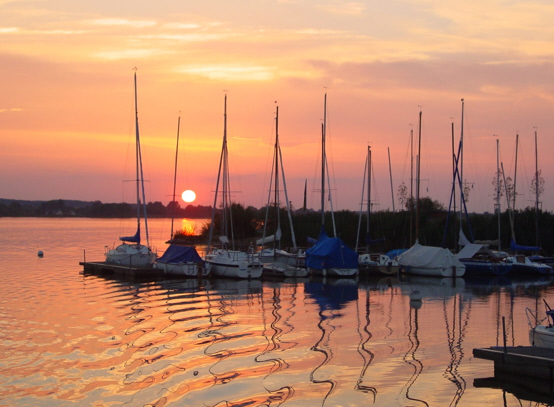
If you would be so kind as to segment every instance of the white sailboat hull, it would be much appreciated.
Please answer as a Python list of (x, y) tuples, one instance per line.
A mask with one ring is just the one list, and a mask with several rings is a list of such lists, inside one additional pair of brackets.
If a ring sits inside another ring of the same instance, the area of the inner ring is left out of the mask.
[(298, 267), (291, 265), (284, 261), (279, 259), (268, 263), (263, 263), (263, 274), (268, 275), (282, 277), (304, 277), (308, 275), (308, 270), (304, 267)]
[(554, 349), (554, 327), (550, 327), (543, 325), (538, 325), (530, 330), (529, 335), (530, 344), (533, 346)]
[(266, 275), (286, 277), (306, 277), (309, 271), (304, 267), (305, 261), (305, 254), (295, 254), (279, 249), (263, 249), (263, 250), (255, 254), (254, 257), (259, 259), (263, 264), (263, 274)]
[(176, 263), (156, 262), (153, 267), (160, 270), (163, 270), (164, 274), (171, 275), (189, 277), (197, 277), (201, 276), (204, 277), (209, 275), (209, 270), (206, 268), (201, 266), (199, 267), (197, 263), (193, 262), (181, 263)]
[(457, 267), (453, 266), (445, 267), (432, 267), (434, 268), (425, 267), (402, 266), (402, 270), (407, 274), (423, 276), (446, 277), (462, 277), (465, 273), (465, 267)]
[(250, 254), (244, 252), (238, 251), (220, 249), (216, 249), (205, 256), (206, 269), (215, 276), (246, 279), (254, 279), (262, 277), (263, 268), (263, 264), (257, 259)]
[(327, 277), (350, 277), (358, 275), (358, 268), (329, 268), (321, 269), (309, 268), (309, 272), (314, 275), (322, 276)]
[(254, 255), (255, 257), (259, 258), (262, 263), (272, 263), (277, 261), (295, 267), (302, 267), (305, 263), (305, 253), (296, 254), (288, 252), (284, 250), (276, 249), (264, 249)]
[(156, 258), (156, 253), (152, 252), (148, 246), (136, 244), (128, 244), (124, 243), (113, 249), (106, 252), (106, 262), (109, 263), (133, 267), (138, 267), (151, 266)]

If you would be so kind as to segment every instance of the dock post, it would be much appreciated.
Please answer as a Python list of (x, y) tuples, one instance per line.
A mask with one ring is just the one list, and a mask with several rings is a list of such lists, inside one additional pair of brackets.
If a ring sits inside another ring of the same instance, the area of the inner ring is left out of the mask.
[(502, 323), (503, 341), (504, 353), (507, 353), (506, 335), (505, 324), (505, 318), (503, 315), (502, 319)]

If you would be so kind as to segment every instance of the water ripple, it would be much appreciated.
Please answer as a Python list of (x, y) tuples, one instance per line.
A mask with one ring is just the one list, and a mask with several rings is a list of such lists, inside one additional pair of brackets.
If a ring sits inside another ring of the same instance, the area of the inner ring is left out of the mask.
[[(516, 344), (527, 344), (526, 321), (522, 309), (538, 303), (554, 292), (547, 281), (544, 286), (494, 286), (457, 281), (455, 287), (447, 281), (387, 278), (369, 282), (298, 280), (279, 282), (208, 280), (183, 280), (137, 281), (82, 274), (78, 262), (82, 256), (81, 246), (100, 235), (107, 222), (75, 222), (68, 236), (55, 237), (63, 228), (39, 229), (37, 235), (52, 233), (42, 240), (46, 257), (37, 260), (34, 250), (9, 249), (16, 243), (22, 245), (28, 235), (18, 231), (17, 222), (0, 220), (12, 238), (0, 243), (0, 255), (8, 265), (0, 274), (0, 406), (110, 406), (281, 406), (290, 407), (374, 405), (378, 406), (431, 405), (471, 406), (486, 401), (493, 405), (518, 405), (514, 396), (500, 390), (471, 387), (471, 377), (493, 375), (492, 365), (468, 357), (474, 347), (493, 345), (500, 335), (499, 321), (504, 314), (510, 315), (509, 338)], [(87, 242), (74, 242), (81, 225), (95, 228), (96, 234), (87, 234)], [(417, 307), (410, 303), (409, 293), (416, 288), (425, 297)]]

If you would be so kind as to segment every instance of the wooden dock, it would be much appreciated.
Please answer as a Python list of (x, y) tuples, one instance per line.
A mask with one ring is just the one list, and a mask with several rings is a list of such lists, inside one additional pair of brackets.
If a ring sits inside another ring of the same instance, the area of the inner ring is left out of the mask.
[(85, 273), (104, 275), (102, 274), (111, 274), (119, 276), (137, 278), (142, 278), (163, 276), (164, 272), (151, 266), (137, 267), (126, 266), (103, 262), (81, 262), (78, 264), (82, 265)]
[(473, 353), (474, 357), (494, 361), (495, 376), (497, 371), (537, 378), (549, 381), (552, 387), (554, 383), (554, 349), (543, 348), (530, 346), (519, 346), (515, 347), (494, 347), (477, 349), (473, 349)]
[(554, 405), (554, 349), (542, 348), (530, 346), (520, 346), (516, 347), (494, 347), (478, 349), (473, 349), (473, 357), (494, 361), (494, 377), (477, 379), (474, 380), (474, 387), (499, 388), (511, 393), (519, 399), (535, 401), (549, 405)]

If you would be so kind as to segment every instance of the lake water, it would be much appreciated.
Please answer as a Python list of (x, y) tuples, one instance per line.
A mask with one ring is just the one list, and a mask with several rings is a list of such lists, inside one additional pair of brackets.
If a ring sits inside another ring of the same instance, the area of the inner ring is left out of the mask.
[[(508, 279), (479, 281), (385, 276), (355, 282), (350, 280), (289, 280), (285, 281), (179, 280), (135, 281), (83, 274), (79, 261), (103, 260), (104, 246), (112, 246), (119, 236), (134, 232), (132, 220), (0, 218), (0, 362), (0, 406), (295, 406), (502, 406), (541, 405), (498, 388), (480, 387), (480, 380), (494, 376), (493, 362), (472, 357), (473, 348), (503, 345), (502, 317), (505, 321), (507, 345), (528, 345), (528, 328), (525, 307), (544, 311), (543, 299), (552, 299), (554, 291), (550, 280), (515, 281)], [(170, 220), (149, 220), (152, 239), (161, 255), (170, 232)], [(410, 302), (410, 293), (418, 289), (424, 297), (420, 303)], [(39, 249), (45, 253), (43, 259), (36, 256)]]

